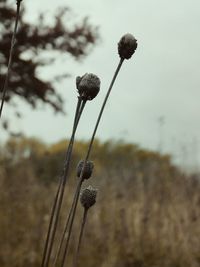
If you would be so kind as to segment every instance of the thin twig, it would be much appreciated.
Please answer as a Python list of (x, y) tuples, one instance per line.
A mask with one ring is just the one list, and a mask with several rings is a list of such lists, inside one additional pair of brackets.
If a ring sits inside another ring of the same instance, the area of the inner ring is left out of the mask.
[(10, 73), (12, 62), (13, 55), (15, 43), (17, 31), (18, 24), (19, 20), (20, 10), (20, 5), (22, 0), (18, 0), (17, 3), (17, 7), (15, 23), (14, 29), (11, 41), (11, 45), (10, 50), (8, 64), (7, 68), (7, 72), (5, 78), (4, 84), (2, 90), (2, 95), (0, 109), (0, 118), (1, 118), (4, 102), (6, 97), (6, 93), (8, 85), (8, 81), (9, 79)]

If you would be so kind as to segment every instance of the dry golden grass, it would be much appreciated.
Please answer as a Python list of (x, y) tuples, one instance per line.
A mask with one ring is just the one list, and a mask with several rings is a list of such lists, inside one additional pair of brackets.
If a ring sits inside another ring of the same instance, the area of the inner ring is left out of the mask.
[[(78, 266), (122, 267), (200, 267), (200, 184), (198, 178), (184, 176), (170, 165), (166, 157), (161, 162), (155, 162), (149, 152), (141, 157), (141, 151), (135, 154), (135, 162), (128, 172), (126, 163), (121, 164), (119, 169), (116, 164), (109, 163), (111, 167), (106, 166), (105, 160), (99, 158), (95, 155), (98, 166), (95, 172), (96, 178), (86, 183), (99, 184), (97, 203), (89, 212)], [(48, 221), (49, 211), (56, 186), (54, 182), (46, 184), (37, 177), (38, 171), (32, 160), (22, 159), (16, 164), (5, 160), (4, 165), (0, 172), (0, 185), (1, 189), (0, 202), (0, 267), (30, 266), (35, 267), (40, 264), (42, 252)], [(71, 265), (78, 236), (82, 211), (81, 205), (79, 205), (71, 244), (69, 261)], [(65, 198), (65, 207), (59, 227), (62, 229), (74, 186), (75, 180), (72, 172), (70, 187), (67, 188)], [(115, 163), (121, 158), (115, 154), (114, 159)]]

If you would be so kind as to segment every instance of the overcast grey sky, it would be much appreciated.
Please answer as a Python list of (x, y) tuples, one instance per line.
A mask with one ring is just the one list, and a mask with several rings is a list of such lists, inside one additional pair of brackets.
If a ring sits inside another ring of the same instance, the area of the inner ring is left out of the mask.
[(60, 63), (55, 66), (51, 66), (44, 70), (42, 75), (46, 78), (63, 71), (66, 63), (67, 69), (71, 68), (72, 77), (62, 82), (58, 89), (66, 101), (67, 116), (54, 116), (52, 111), (47, 108), (35, 111), (22, 104), (23, 113), (27, 115), (22, 120), (12, 123), (17, 130), (21, 129), (29, 136), (36, 136), (50, 142), (56, 141), (70, 135), (72, 117), (76, 102), (75, 83), (75, 77), (86, 72), (96, 73), (101, 79), (102, 83), (100, 95), (87, 106), (81, 122), (78, 137), (86, 139), (90, 137), (101, 104), (114, 71), (119, 60), (117, 53), (117, 42), (124, 33), (131, 32), (138, 40), (138, 48), (134, 56), (130, 61), (126, 61), (118, 78), (106, 109), (98, 131), (97, 136), (103, 139), (122, 139), (137, 143), (145, 147), (156, 149), (159, 145), (160, 131), (158, 121), (159, 116), (165, 116), (165, 123), (163, 127), (163, 136), (162, 147), (163, 151), (170, 151), (178, 153), (183, 149), (191, 162), (195, 160), (193, 149), (197, 146), (200, 129), (199, 117), (200, 113), (199, 103), (200, 99), (200, 57), (199, 53), (200, 43), (200, 0), (175, 0), (171, 1), (163, 0), (128, 0), (124, 1), (114, 0), (103, 0), (99, 1), (89, 0), (82, 1), (74, 0), (59, 0), (55, 1), (43, 0), (26, 0), (21, 3), (26, 5), (28, 19), (34, 22), (41, 10), (46, 11), (49, 18), (56, 7), (67, 5), (71, 8), (75, 17), (89, 16), (91, 23), (99, 26), (99, 32), (101, 36), (101, 42), (95, 47), (90, 55), (80, 64), (66, 57), (66, 61)]

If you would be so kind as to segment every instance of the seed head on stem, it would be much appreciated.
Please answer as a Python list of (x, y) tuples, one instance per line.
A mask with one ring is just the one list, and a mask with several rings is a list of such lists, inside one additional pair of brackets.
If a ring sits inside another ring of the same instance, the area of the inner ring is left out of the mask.
[[(92, 74), (86, 74), (81, 77), (76, 77), (76, 86), (78, 90), (79, 94), (78, 98), (81, 102), (78, 109), (77, 109), (75, 117), (71, 143), (72, 145), (70, 151), (70, 157), (67, 158), (65, 164), (65, 175), (64, 183), (62, 183), (60, 191), (61, 191), (59, 200), (55, 200), (58, 202), (58, 207), (55, 216), (55, 220), (53, 232), (52, 236), (53, 236), (50, 246), (49, 252), (47, 256), (47, 264), (40, 267), (48, 267), (48, 265), (52, 249), (53, 244), (58, 221), (58, 217), (60, 212), (63, 197), (66, 178), (68, 177), (68, 172), (74, 138), (75, 133), (81, 114), (83, 109), (85, 105), (88, 100), (92, 100), (98, 93), (100, 89), (100, 79), (96, 75)], [(75, 216), (74, 209), (76, 196), (76, 192), (73, 203), (66, 222), (64, 231), (61, 238), (54, 261), (54, 267), (56, 264), (62, 248), (65, 236), (69, 227), (68, 237), (67, 238), (62, 262), (64, 265), (65, 256), (67, 253), (69, 240), (70, 238), (73, 221), (73, 217)], [(93, 162), (88, 162), (87, 168), (84, 168), (84, 179), (89, 179), (92, 173), (93, 167)], [(83, 166), (81, 169), (79, 165), (80, 174), (83, 170)], [(70, 221), (72, 216), (72, 222)]]
[(78, 244), (74, 260), (73, 267), (76, 267), (77, 265), (80, 252), (81, 244), (82, 241), (84, 228), (86, 223), (87, 215), (89, 208), (93, 206), (96, 203), (97, 189), (92, 188), (92, 186), (89, 186), (89, 187), (83, 190), (80, 196), (80, 201), (83, 207), (84, 207), (84, 211), (82, 221), (81, 228), (79, 236)]
[(124, 59), (128, 59), (131, 58), (137, 48), (137, 41), (133, 35), (129, 33), (127, 33), (121, 38), (118, 44), (118, 51), (120, 58)]
[[(51, 213), (49, 225), (46, 239), (43, 253), (41, 267), (48, 267), (50, 259), (52, 253), (52, 249), (54, 244), (55, 236), (57, 229), (58, 221), (61, 209), (65, 188), (66, 183), (68, 178), (68, 174), (71, 158), (76, 130), (82, 113), (87, 101), (93, 99), (98, 93), (100, 89), (100, 79), (96, 75), (92, 74), (85, 78), (83, 85), (80, 85), (84, 76), (81, 78), (77, 77), (76, 82), (76, 86), (79, 92), (77, 107), (76, 109), (72, 133), (69, 144), (67, 149), (66, 156), (64, 164), (63, 173), (59, 183), (56, 195), (54, 201)], [(62, 237), (61, 246), (64, 239)], [(57, 256), (55, 261), (57, 261)], [(68, 225), (68, 222), (65, 224)], [(60, 253), (58, 250), (58, 254)]]
[(77, 177), (80, 177), (81, 175), (81, 173), (83, 170), (82, 179), (86, 180), (84, 179), (89, 179), (91, 176), (93, 171), (94, 165), (92, 161), (87, 161), (85, 165), (84, 170), (83, 169), (84, 164), (84, 160), (82, 160), (78, 163), (77, 170)]
[[(82, 182), (84, 181), (83, 176), (84, 171), (85, 167), (90, 155), (97, 130), (106, 104), (112, 89), (115, 81), (119, 72), (124, 61), (124, 59), (128, 59), (132, 56), (135, 51), (137, 47), (137, 42), (135, 38), (131, 35), (130, 35), (127, 42), (127, 38), (122, 37), (119, 43), (118, 44), (118, 52), (120, 56), (120, 60), (113, 77), (101, 107), (93, 132), (88, 148), (86, 154), (82, 170), (80, 176), (79, 184), (78, 184), (74, 198), (74, 205), (72, 213), (72, 218), (70, 224), (70, 228), (67, 240), (67, 243), (65, 247), (65, 251), (62, 259), (61, 266), (62, 267), (64, 266), (65, 259), (67, 255), (68, 247), (73, 224), (77, 207), (78, 198), (81, 190)], [(83, 77), (77, 77), (76, 83), (80, 96), (82, 92), (80, 85)], [(84, 210), (87, 211), (87, 209)]]
[[(54, 261), (54, 265), (52, 266), (56, 266), (57, 262), (61, 252), (62, 247), (64, 243), (66, 236), (67, 232), (70, 237), (71, 233), (72, 226), (71, 219), (73, 214), (73, 210), (75, 205), (76, 198), (76, 194), (78, 194), (79, 190), (77, 189), (76, 190), (71, 207), (68, 215), (66, 221), (65, 225), (64, 230), (61, 237), (57, 250), (56, 255)], [(84, 180), (90, 178), (94, 167), (94, 165), (92, 161), (87, 161), (86, 166), (85, 164), (84, 172), (83, 169), (84, 161), (82, 160), (78, 163), (77, 170), (77, 177), (79, 177), (80, 178), (82, 170), (83, 172), (83, 178), (82, 182), (80, 179), (79, 182), (81, 185), (83, 181)], [(67, 241), (65, 247), (68, 248), (69, 237), (68, 236)], [(66, 252), (67, 254), (67, 250), (66, 248)], [(76, 187), (79, 188), (78, 186)]]
[(76, 79), (76, 83), (77, 89), (79, 93), (80, 96), (84, 99), (91, 100), (95, 98), (99, 92), (100, 88), (100, 80), (95, 74), (89, 73), (87, 73), (81, 77), (79, 75)]
[(82, 191), (81, 195), (80, 196), (80, 201), (82, 205), (85, 209), (88, 209), (96, 203), (97, 189), (95, 189), (91, 186), (88, 187)]

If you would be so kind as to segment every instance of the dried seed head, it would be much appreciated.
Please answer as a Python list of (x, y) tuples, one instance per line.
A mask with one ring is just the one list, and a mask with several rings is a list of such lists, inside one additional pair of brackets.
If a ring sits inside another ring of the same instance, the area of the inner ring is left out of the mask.
[[(91, 161), (87, 161), (85, 165), (82, 178), (85, 179), (89, 179), (91, 177), (94, 166), (93, 162)], [(81, 175), (82, 170), (84, 165), (84, 160), (82, 160), (78, 163), (77, 170), (77, 177), (80, 177)]]
[(85, 189), (84, 189), (80, 195), (80, 201), (83, 207), (87, 209), (88, 209), (96, 203), (97, 189), (95, 189), (90, 186)]
[(123, 59), (127, 59), (131, 58), (131, 57), (134, 53), (137, 47), (137, 41), (133, 35), (128, 33), (121, 37), (121, 39), (118, 44), (118, 52), (121, 58)]
[(91, 73), (87, 73), (81, 77), (79, 75), (76, 79), (76, 86), (80, 95), (83, 99), (90, 100), (91, 100), (96, 97), (100, 89), (100, 79), (95, 75)]

